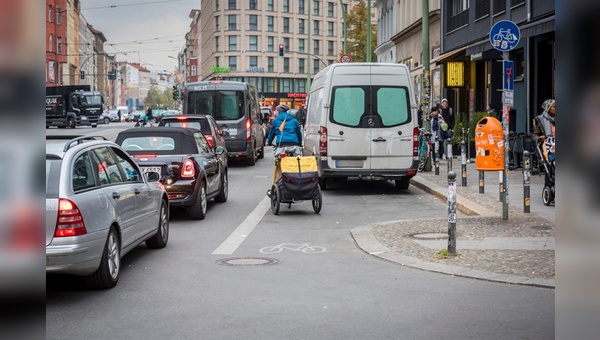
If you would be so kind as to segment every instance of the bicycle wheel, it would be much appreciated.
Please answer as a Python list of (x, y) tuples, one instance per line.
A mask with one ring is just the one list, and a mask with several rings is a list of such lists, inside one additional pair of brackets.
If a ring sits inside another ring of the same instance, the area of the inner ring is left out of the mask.
[(319, 193), (318, 198), (312, 200), (312, 204), (314, 212), (318, 214), (320, 213), (322, 206), (322, 196), (320, 188), (317, 188)]
[(424, 169), (427, 161), (428, 153), (428, 147), (427, 143), (423, 143), (419, 150), (418, 155), (418, 166), (417, 171), (421, 173)]

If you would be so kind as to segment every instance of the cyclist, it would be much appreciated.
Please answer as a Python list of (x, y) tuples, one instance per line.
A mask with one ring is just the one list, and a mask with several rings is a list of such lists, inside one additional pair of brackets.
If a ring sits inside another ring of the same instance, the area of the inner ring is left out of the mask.
[(274, 139), (276, 146), (274, 151), (274, 155), (278, 155), (284, 153), (292, 155), (302, 155), (302, 134), (299, 122), (289, 113), (289, 106), (283, 104), (276, 107), (277, 115), (273, 121), (268, 135), (267, 144), (271, 146)]

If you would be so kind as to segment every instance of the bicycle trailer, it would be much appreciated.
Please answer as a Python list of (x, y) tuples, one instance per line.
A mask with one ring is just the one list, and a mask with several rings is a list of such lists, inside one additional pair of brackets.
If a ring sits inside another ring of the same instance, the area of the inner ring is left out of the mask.
[(273, 213), (277, 215), (279, 212), (279, 207), (281, 203), (288, 203), (290, 208), (292, 203), (309, 200), (312, 201), (313, 208), (316, 213), (320, 213), (322, 197), (318, 181), (318, 165), (316, 157), (312, 156), (289, 156), (276, 159), (272, 188), (268, 194), (271, 199)]

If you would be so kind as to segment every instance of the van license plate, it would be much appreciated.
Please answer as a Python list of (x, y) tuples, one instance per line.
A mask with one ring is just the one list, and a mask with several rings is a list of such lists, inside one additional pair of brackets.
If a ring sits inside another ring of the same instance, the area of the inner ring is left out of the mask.
[(160, 177), (161, 173), (161, 167), (143, 167), (141, 168), (144, 173), (155, 172), (159, 174)]

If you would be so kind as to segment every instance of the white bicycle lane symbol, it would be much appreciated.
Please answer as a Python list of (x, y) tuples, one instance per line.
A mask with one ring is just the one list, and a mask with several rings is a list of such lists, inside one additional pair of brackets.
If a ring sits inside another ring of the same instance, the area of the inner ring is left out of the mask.
[(275, 246), (269, 246), (261, 248), (258, 252), (265, 254), (269, 254), (280, 253), (285, 249), (293, 251), (299, 251), (305, 253), (322, 253), (326, 251), (325, 247), (316, 246), (312, 246), (308, 243), (299, 244), (287, 243), (282, 243)]

